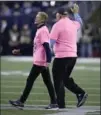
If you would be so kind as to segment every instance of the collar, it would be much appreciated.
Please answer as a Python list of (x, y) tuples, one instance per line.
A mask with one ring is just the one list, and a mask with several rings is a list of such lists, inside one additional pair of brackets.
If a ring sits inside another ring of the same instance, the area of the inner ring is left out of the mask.
[(42, 28), (40, 27), (45, 26), (45, 23), (42, 23), (42, 24), (38, 26), (37, 24), (37, 29)]

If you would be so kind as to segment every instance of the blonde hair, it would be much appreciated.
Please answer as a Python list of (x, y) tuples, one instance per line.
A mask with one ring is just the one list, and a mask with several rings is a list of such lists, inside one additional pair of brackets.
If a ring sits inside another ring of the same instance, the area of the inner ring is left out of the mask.
[(40, 14), (41, 19), (43, 22), (47, 22), (48, 18), (48, 14), (44, 12), (38, 12), (39, 16)]

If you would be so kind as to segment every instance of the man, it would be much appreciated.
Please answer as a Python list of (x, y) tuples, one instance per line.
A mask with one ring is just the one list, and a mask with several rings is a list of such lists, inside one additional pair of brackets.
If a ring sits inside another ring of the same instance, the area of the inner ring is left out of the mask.
[[(22, 95), (21, 96), (17, 101), (13, 101), (11, 100), (9, 101), (11, 105), (15, 106), (16, 107), (20, 108), (24, 107), (24, 104), (27, 99), (30, 92), (32, 88), (34, 82), (41, 72), (43, 80), (48, 90), (51, 100), (51, 104), (47, 107), (45, 108), (48, 109), (56, 109), (58, 108), (56, 102), (55, 94), (53, 86), (51, 81), (48, 65), (48, 63), (52, 62), (51, 61), (51, 52), (49, 46), (49, 33), (48, 29), (46, 25), (46, 22), (48, 18), (48, 15), (44, 12), (40, 12), (36, 15), (35, 24), (37, 24), (37, 30), (34, 40), (33, 44), (34, 43), (33, 60), (33, 65), (29, 75), (27, 79), (26, 85)], [(13, 52), (13, 54), (18, 54), (23, 51), (19, 49), (14, 49)]]
[(77, 58), (77, 46), (76, 42), (77, 38), (77, 32), (80, 27), (80, 23), (82, 26), (82, 21), (79, 15), (78, 16), (79, 8), (77, 4), (74, 4), (73, 8), (71, 10), (74, 14), (75, 20), (77, 21), (74, 21), (70, 20), (67, 16), (67, 10), (66, 12), (63, 8), (59, 9), (56, 15), (57, 21), (53, 26), (51, 31), (50, 34), (51, 41), (54, 46), (55, 60), (54, 58), (52, 72), (53, 76), (54, 84), (57, 97), (57, 102), (59, 106), (59, 108), (65, 108), (65, 93), (64, 86), (75, 94), (76, 94), (78, 100), (77, 107), (78, 107), (82, 106), (85, 102), (87, 98), (88, 94), (76, 84), (73, 79), (70, 75), (75, 65)]

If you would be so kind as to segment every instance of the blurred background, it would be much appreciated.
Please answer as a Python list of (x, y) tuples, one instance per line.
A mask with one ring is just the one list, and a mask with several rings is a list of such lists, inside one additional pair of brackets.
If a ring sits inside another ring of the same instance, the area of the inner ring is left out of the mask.
[[(39, 11), (44, 11), (48, 13), (49, 16), (48, 25), (50, 31), (52, 26), (55, 22), (55, 13), (58, 8), (62, 7), (66, 8), (70, 6), (74, 2), (62, 1), (64, 2), (60, 1), (9, 1), (1, 2), (0, 0), (0, 51), (1, 55), (12, 55), (12, 49), (16, 48), (29, 46), (29, 47), (25, 53), (21, 55), (25, 55), (28, 56), (32, 55), (32, 49), (31, 45), (34, 37), (34, 29), (33, 25), (36, 14)], [(80, 8), (80, 14), (83, 20), (84, 24), (83, 28), (81, 28), (78, 32), (77, 38), (78, 50), (78, 56), (81, 57), (100, 57), (101, 55), (101, 23), (100, 25), (101, 17), (101, 2), (99, 1), (76, 1)]]

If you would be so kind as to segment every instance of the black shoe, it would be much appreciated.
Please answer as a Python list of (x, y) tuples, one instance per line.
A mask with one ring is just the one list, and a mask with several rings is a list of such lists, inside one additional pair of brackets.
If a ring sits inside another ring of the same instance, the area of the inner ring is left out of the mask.
[(66, 108), (65, 104), (61, 104), (60, 106), (59, 104), (59, 109), (65, 109)]
[(77, 97), (78, 100), (77, 107), (79, 107), (83, 105), (84, 105), (85, 101), (86, 102), (88, 95), (89, 94), (86, 93), (82, 94), (78, 94)]
[(58, 110), (59, 108), (57, 104), (50, 104), (46, 107), (45, 108), (45, 109), (52, 110)]
[(23, 109), (24, 105), (23, 103), (18, 100), (15, 101), (9, 100), (9, 102), (11, 105), (20, 109)]

